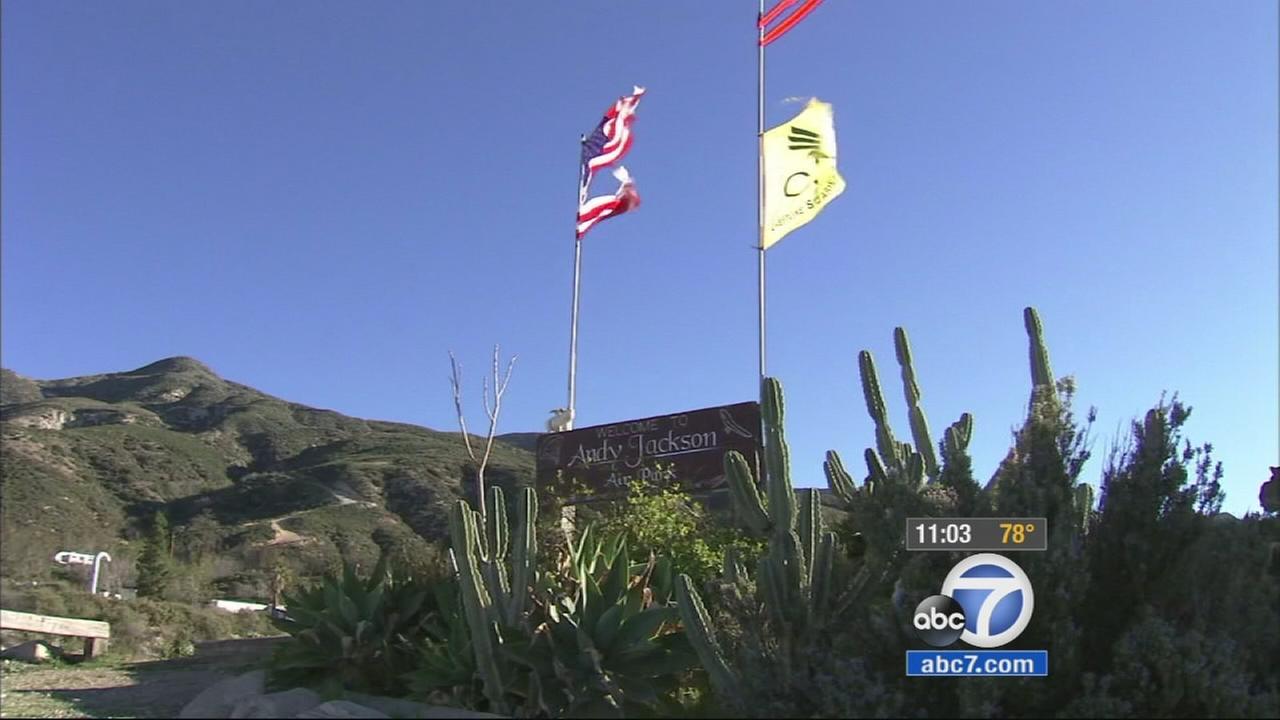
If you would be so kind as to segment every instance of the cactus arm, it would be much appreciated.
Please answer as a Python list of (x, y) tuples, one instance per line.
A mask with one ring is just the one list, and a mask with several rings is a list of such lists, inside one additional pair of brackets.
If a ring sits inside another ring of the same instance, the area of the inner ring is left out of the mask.
[(904, 473), (904, 480), (908, 485), (908, 487), (917, 488), (923, 485), (926, 476), (924, 461), (921, 454), (912, 452), (908, 456), (903, 469)]
[(751, 530), (757, 533), (766, 533), (770, 527), (770, 518), (766, 510), (754, 477), (744, 457), (736, 451), (726, 453), (724, 463), (725, 471), (730, 487), (733, 504), (737, 509), (740, 520)]
[(679, 611), (688, 637), (704, 668), (707, 672), (712, 685), (722, 697), (731, 698), (741, 697), (739, 680), (727, 663), (710, 626), (710, 619), (700, 597), (686, 574), (680, 574), (676, 580), (676, 592)]
[(947, 428), (944, 440), (948, 455), (954, 455), (966, 451), (971, 439), (973, 426), (973, 417), (968, 413), (963, 413), (959, 420)]
[(828, 486), (834, 495), (847, 507), (853, 504), (857, 492), (852, 478), (845, 468), (839, 455), (836, 451), (832, 450), (826, 453), (826, 459), (824, 463), (824, 472), (828, 481)]
[(889, 425), (884, 400), (880, 387), (873, 357), (870, 352), (864, 350), (859, 353), (859, 369), (864, 395), (869, 413), (875, 425), (877, 449), (887, 462), (894, 465), (898, 447)]
[(478, 530), (476, 526), (475, 514), (464, 501), (457, 501), (450, 518), (450, 531), (457, 563), (463, 604), (478, 672), (481, 677), (485, 694), (497, 713), (506, 714), (505, 692), (495, 650), (492, 629), (491, 597), (485, 587), (479, 567)]
[(784, 571), (780, 569), (771, 548), (771, 552), (763, 556), (757, 562), (755, 575), (758, 587), (758, 592), (769, 615), (775, 624), (780, 628), (785, 627), (787, 618), (788, 600), (785, 585)]
[(490, 488), (490, 503), (488, 507), (488, 515), (485, 519), (486, 540), (490, 553), (490, 558), (494, 563), (505, 559), (509, 542), (507, 517), (504, 494), (501, 488), (495, 485)]
[(1024, 311), (1024, 322), (1030, 343), (1029, 352), (1033, 387), (1053, 386), (1054, 378), (1051, 368), (1047, 348), (1044, 341), (1043, 328), (1037, 311), (1032, 307), (1026, 307)]
[(874, 492), (876, 485), (883, 486), (888, 480), (885, 466), (878, 453), (871, 448), (867, 448), (864, 452), (864, 456), (868, 469), (868, 474), (867, 483), (870, 491)]
[(898, 326), (894, 333), (896, 355), (900, 366), (905, 398), (907, 403), (912, 434), (917, 450), (922, 456), (926, 473), (931, 480), (936, 480), (940, 473), (932, 439), (929, 432), (926, 417), (920, 405), (921, 395), (915, 372), (909, 341), (904, 329)]
[(536, 535), (537, 497), (534, 489), (526, 487), (522, 489), (518, 501), (518, 525), (516, 538), (512, 550), (512, 567), (511, 590), (508, 603), (505, 609), (508, 623), (513, 625), (524, 614), (531, 590), (536, 580), (536, 560), (537, 544)]
[(822, 623), (829, 617), (826, 612), (830, 601), (829, 597), (832, 589), (832, 578), (835, 543), (835, 534), (830, 532), (823, 532), (812, 565), (811, 594), (812, 599), (811, 604), (815, 617)]
[(1089, 520), (1093, 511), (1094, 495), (1093, 487), (1085, 483), (1079, 483), (1075, 489), (1074, 495), (1076, 516), (1075, 519), (1078, 524), (1079, 529), (1083, 532), (1087, 532), (1089, 525)]
[(765, 430), (766, 488), (769, 504), (768, 512), (776, 531), (795, 528), (796, 506), (795, 495), (789, 477), (789, 453), (783, 431), (784, 407), (780, 383), (774, 378), (765, 378), (765, 403), (762, 412)]
[(815, 489), (808, 489), (803, 491), (797, 526), (797, 533), (801, 542), (805, 563), (802, 569), (806, 576), (812, 576), (815, 553), (821, 538), (823, 528), (819, 492)]
[(810, 608), (810, 582), (809, 563), (801, 541), (796, 532), (794, 530), (779, 534), (780, 542), (771, 543), (770, 560), (780, 572), (779, 576), (784, 582), (785, 602), (782, 608), (785, 615), (794, 621), (800, 622), (808, 618)]
[(913, 436), (917, 445), (915, 450), (922, 458), (925, 470), (930, 480), (936, 480), (941, 471), (938, 462), (936, 451), (929, 432), (926, 417), (923, 410), (918, 404), (909, 409), (909, 418)]

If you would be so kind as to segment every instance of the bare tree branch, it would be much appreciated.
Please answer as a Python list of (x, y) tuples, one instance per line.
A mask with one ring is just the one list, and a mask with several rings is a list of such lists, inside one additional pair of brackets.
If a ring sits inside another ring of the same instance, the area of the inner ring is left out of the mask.
[(449, 351), (452, 373), (450, 378), (456, 413), (467, 452), (472, 461), (476, 462), (476, 457), (470, 442), (469, 435), (466, 428), (461, 399), (461, 368), (452, 351)]
[(461, 368), (451, 350), (450, 355), (452, 370), (451, 383), (456, 411), (467, 452), (472, 462), (476, 464), (477, 492), (477, 507), (482, 517), (486, 515), (484, 474), (491, 453), (499, 416), (502, 397), (508, 386), (517, 356), (512, 356), (507, 367), (505, 377), (499, 378), (499, 346), (495, 343), (493, 358), (493, 402), (491, 408), (489, 400), (489, 383), (486, 377), (482, 384), (482, 404), (489, 421), (489, 426), (483, 454), (478, 459), (466, 428), (461, 399)]
[(509, 362), (505, 377), (499, 380), (499, 346), (495, 344), (494, 350), (492, 372), (493, 370), (494, 392), (493, 406), (491, 411), (486, 400), (485, 405), (486, 412), (489, 416), (490, 424), (484, 455), (484, 461), (486, 465), (491, 451), (496, 431), (502, 397), (507, 388), (515, 361), (518, 356), (513, 355)]

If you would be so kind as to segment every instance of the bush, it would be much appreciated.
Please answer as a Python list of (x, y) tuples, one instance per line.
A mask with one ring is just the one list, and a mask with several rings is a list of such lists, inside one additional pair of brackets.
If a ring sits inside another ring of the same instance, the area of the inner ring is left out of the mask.
[(627, 546), (635, 557), (646, 557), (651, 553), (669, 558), (676, 571), (687, 574), (700, 585), (716, 577), (723, 567), (725, 552), (731, 548), (736, 548), (741, 557), (755, 557), (763, 551), (764, 543), (727, 523), (716, 522), (704, 506), (689, 494), (673, 486), (663, 487), (637, 480), (632, 483), (625, 499), (605, 507), (600, 513), (600, 530), (607, 534), (618, 534), (626, 539)]
[[(6, 610), (106, 621), (112, 626), (108, 654), (125, 659), (146, 659), (171, 657), (192, 652), (197, 642), (272, 636), (277, 634), (265, 612), (233, 613), (213, 608), (153, 599), (121, 600), (90, 595), (81, 588), (63, 583), (46, 583), (34, 586), (5, 581), (3, 585), (3, 604)], [(75, 639), (55, 636), (33, 635), (76, 653), (82, 652)]]
[[(776, 578), (769, 595), (742, 579), (711, 595), (707, 609), (717, 644), (699, 639), (704, 665), (715, 670), (721, 706), (744, 716), (1085, 717), (1280, 717), (1280, 575), (1275, 560), (1280, 531), (1276, 518), (1253, 515), (1240, 519), (1221, 513), (1223, 471), (1209, 445), (1193, 446), (1180, 435), (1191, 408), (1164, 398), (1140, 418), (1103, 468), (1099, 504), (1079, 475), (1089, 455), (1092, 410), (1079, 422), (1072, 411), (1074, 380), (1051, 376), (1036, 315), (1027, 311), (1034, 387), (1026, 418), (1013, 437), (1013, 446), (986, 487), (976, 484), (967, 450), (970, 420), (949, 427), (942, 449), (943, 466), (929, 482), (920, 456), (889, 432), (873, 364), (863, 363), (863, 383), (869, 410), (877, 424), (877, 450), (866, 450), (869, 478), (857, 486), (834, 454), (828, 454), (828, 476), (834, 494), (849, 507), (844, 556), (860, 568), (848, 585), (864, 592), (828, 632), (805, 636), (794, 622), (773, 622), (761, 608), (777, 604)], [(938, 583), (959, 555), (903, 552), (902, 521), (906, 515), (925, 517), (979, 516), (1047, 518), (1048, 550), (1016, 556), (1035, 590), (1034, 618), (1013, 647), (1048, 649), (1053, 669), (1048, 678), (979, 678), (918, 680), (902, 676), (903, 651), (922, 646), (909, 621), (916, 602), (938, 592)], [(909, 403), (919, 400), (902, 342), (898, 348)], [(928, 438), (922, 415), (912, 408), (913, 439)]]

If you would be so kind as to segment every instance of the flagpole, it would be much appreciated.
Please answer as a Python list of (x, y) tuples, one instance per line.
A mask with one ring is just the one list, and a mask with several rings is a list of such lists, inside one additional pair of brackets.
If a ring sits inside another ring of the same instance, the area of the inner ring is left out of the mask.
[(765, 50), (763, 41), (765, 32), (764, 27), (759, 21), (763, 19), (765, 11), (765, 0), (760, 0), (758, 20), (758, 84), (757, 89), (758, 121), (757, 125), (758, 145), (758, 311), (759, 329), (759, 375), (758, 392), (763, 403), (764, 381), (766, 373), (765, 269), (764, 227), (765, 221), (764, 137), (765, 111), (764, 91), (765, 87)]
[[(576, 232), (577, 216), (577, 210), (584, 200), (583, 193), (583, 166), (580, 161), (579, 172), (578, 204), (575, 208), (575, 248), (571, 321), (570, 354), (570, 362), (568, 384), (568, 405), (570, 428), (575, 417), (576, 391), (577, 336), (579, 305), (581, 258), (581, 241)], [(587, 138), (583, 135), (580, 139), (580, 144), (585, 144)]]

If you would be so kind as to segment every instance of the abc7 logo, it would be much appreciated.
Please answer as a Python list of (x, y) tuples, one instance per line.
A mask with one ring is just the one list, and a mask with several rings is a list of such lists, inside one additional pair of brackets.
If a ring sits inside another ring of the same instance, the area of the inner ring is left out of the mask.
[(975, 647), (992, 648), (1007, 644), (1020, 635), (1029, 624), (1033, 610), (1034, 596), (1029, 580), (1020, 567), (1005, 557), (994, 554), (981, 554), (966, 558), (952, 568), (944, 581), (941, 594), (928, 597), (917, 606), (912, 621), (920, 638), (934, 647), (946, 647), (959, 639)]

